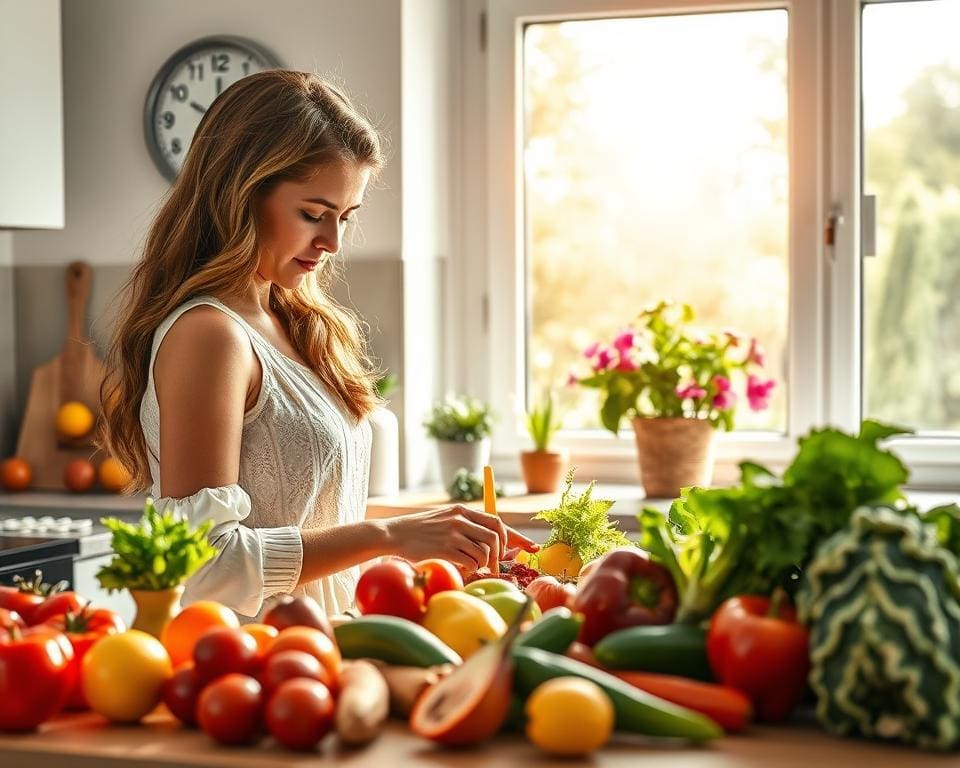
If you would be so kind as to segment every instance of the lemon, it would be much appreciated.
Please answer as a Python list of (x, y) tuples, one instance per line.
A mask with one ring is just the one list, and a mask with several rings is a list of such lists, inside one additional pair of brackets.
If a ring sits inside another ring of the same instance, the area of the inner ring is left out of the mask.
[(65, 437), (72, 438), (81, 438), (88, 434), (94, 426), (95, 418), (93, 413), (85, 404), (75, 401), (65, 403), (59, 408), (56, 419), (56, 427), (59, 433)]
[(538, 564), (540, 572), (559, 578), (572, 578), (578, 575), (583, 564), (581, 559), (569, 544), (561, 543), (555, 543), (543, 549), (538, 555)]
[(606, 693), (592, 681), (574, 677), (560, 677), (548, 681), (537, 687), (528, 699), (525, 708), (527, 717), (526, 734), (531, 742), (548, 754), (560, 756), (585, 756), (602, 747), (608, 740), (613, 730), (615, 717), (613, 705)]
[(506, 622), (493, 607), (478, 597), (459, 591), (446, 591), (438, 593), (431, 597), (427, 605), (427, 610), (422, 620), (422, 625), (465, 659), (480, 649), (484, 645), (501, 637), (507, 630)]

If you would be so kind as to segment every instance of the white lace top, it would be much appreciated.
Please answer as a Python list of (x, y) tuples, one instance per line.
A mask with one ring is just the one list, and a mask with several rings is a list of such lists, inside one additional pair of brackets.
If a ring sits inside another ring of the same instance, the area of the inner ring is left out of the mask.
[[(340, 612), (351, 605), (359, 572), (357, 567), (297, 587), (303, 558), (301, 528), (326, 528), (364, 518), (370, 458), (371, 430), (367, 419), (358, 422), (338, 404), (312, 370), (283, 354), (240, 316), (213, 297), (197, 297), (181, 305), (164, 320), (154, 334), (147, 386), (139, 412), (147, 445), (157, 509), (173, 508), (196, 524), (209, 520), (215, 521), (209, 537), (219, 554), (187, 582), (183, 604), (202, 599), (216, 600), (234, 609), (242, 617), (260, 618), (277, 595), (302, 594), (314, 597), (329, 614)], [(257, 402), (244, 418), (238, 484), (201, 490), (187, 498), (159, 497), (159, 409), (153, 375), (155, 357), (165, 335), (181, 315), (199, 305), (212, 305), (232, 318), (247, 334), (264, 373)]]

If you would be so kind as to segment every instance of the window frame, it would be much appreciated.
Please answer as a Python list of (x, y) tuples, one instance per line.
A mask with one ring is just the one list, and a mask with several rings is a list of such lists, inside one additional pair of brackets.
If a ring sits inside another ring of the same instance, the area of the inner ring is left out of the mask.
[[(522, 155), (522, 36), (527, 23), (566, 19), (782, 9), (789, 13), (788, 63), (789, 287), (787, 369), (790, 373), (786, 432), (720, 432), (717, 448), (716, 483), (735, 480), (737, 463), (748, 457), (780, 470), (795, 453), (797, 437), (826, 422), (852, 431), (859, 425), (862, 399), (859, 201), (861, 190), (859, 41), (862, 0), (463, 0), (461, 22), (461, 91), (458, 99), (461, 173), (458, 259), (452, 260), (447, 293), (450, 338), (462, 341), (448, 346), (446, 377), (449, 387), (487, 399), (498, 416), (493, 436), (493, 465), (505, 478), (517, 475), (519, 452), (530, 446), (523, 425), (526, 325)], [(569, 451), (582, 477), (629, 484), (637, 481), (636, 451), (632, 435), (624, 429), (617, 440), (605, 432), (560, 432), (554, 446)], [(912, 467), (912, 486), (946, 488), (960, 485), (960, 438), (926, 436), (890, 441)], [(823, 229), (833, 213), (843, 215), (832, 249), (824, 245)]]

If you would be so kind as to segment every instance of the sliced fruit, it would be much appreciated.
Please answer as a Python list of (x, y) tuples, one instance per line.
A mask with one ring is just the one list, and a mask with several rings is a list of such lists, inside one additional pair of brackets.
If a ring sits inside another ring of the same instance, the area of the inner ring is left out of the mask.
[(413, 732), (435, 742), (451, 746), (465, 746), (475, 744), (490, 738), (501, 729), (509, 713), (513, 680), (513, 665), (511, 647), (519, 632), (520, 621), (516, 620), (501, 638), (485, 645), (448, 676), (423, 693), (415, 705), (410, 718), (410, 727)]
[(426, 613), (422, 621), (422, 626), (434, 634), (465, 659), (477, 652), (480, 648), (504, 635), (507, 629), (507, 624), (497, 611), (482, 599), (466, 593), (457, 591), (436, 593), (429, 601)]

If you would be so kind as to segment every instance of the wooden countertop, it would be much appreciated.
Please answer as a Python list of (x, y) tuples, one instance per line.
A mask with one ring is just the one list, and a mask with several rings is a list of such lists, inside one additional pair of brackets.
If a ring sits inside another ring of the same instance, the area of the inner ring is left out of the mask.
[(0, 765), (21, 768), (110, 768), (129, 765), (139, 768), (169, 768), (173, 766), (237, 766), (243, 768), (265, 768), (269, 766), (322, 766), (338, 761), (356, 768), (389, 768), (393, 766), (432, 768), (506, 768), (585, 764), (601, 768), (816, 768), (868, 766), (872, 768), (921, 768), (959, 764), (957, 756), (932, 754), (899, 746), (833, 738), (808, 724), (774, 727), (754, 727), (749, 734), (724, 738), (706, 747), (688, 747), (618, 737), (589, 761), (558, 761), (544, 756), (520, 735), (500, 736), (480, 748), (458, 751), (443, 750), (410, 734), (401, 722), (391, 722), (385, 735), (366, 748), (350, 752), (337, 747), (335, 736), (328, 737), (318, 752), (305, 754), (286, 751), (266, 739), (257, 747), (232, 748), (218, 747), (200, 731), (183, 729), (160, 709), (141, 726), (110, 726), (93, 713), (57, 717), (32, 734), (0, 734)]

